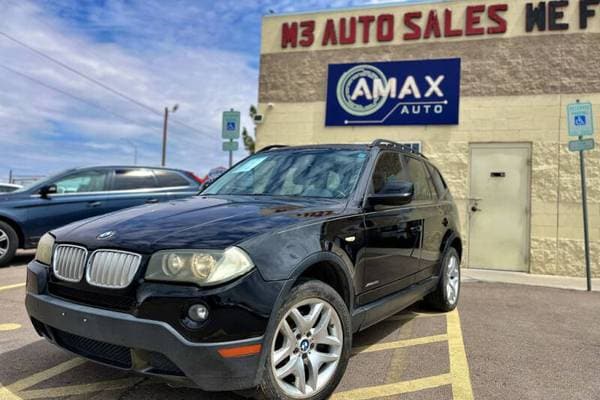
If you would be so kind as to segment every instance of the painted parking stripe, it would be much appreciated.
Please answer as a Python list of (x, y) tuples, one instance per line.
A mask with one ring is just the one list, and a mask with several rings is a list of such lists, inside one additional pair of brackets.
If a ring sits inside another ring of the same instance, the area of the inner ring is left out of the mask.
[(0, 286), (0, 291), (1, 291), (18, 288), (24, 287), (27, 284), (25, 283), (18, 283), (20, 284), (16, 284), (4, 286)]
[(365, 346), (357, 347), (353, 348), (353, 354), (366, 353), (379, 351), (396, 349), (414, 346), (427, 344), (446, 341), (448, 340), (448, 336), (445, 334), (437, 335), (403, 340), (390, 342), (379, 343)]
[(24, 400), (61, 397), (80, 395), (110, 390), (126, 389), (140, 382), (145, 378), (141, 377), (135, 377), (133, 378), (127, 378), (87, 384), (73, 385), (54, 388), (50, 388), (24, 391), (19, 393), (20, 398)]
[(5, 389), (13, 393), (17, 393), (35, 385), (83, 364), (87, 361), (83, 359), (79, 358), (75, 358), (62, 363), (56, 366), (30, 376), (7, 386)]
[(5, 324), (0, 324), (0, 332), (5, 331), (10, 331), (20, 329), (22, 326), (20, 324), (12, 323), (7, 323)]
[(414, 392), (446, 385), (453, 383), (451, 374), (444, 374), (435, 376), (383, 385), (356, 389), (335, 394), (330, 398), (333, 400), (362, 400), (378, 398)]
[(452, 390), (454, 400), (473, 400), (473, 392), (471, 384), (468, 362), (464, 345), (459, 314), (456, 309), (447, 314), (447, 328), (450, 366), (450, 373), (452, 377)]

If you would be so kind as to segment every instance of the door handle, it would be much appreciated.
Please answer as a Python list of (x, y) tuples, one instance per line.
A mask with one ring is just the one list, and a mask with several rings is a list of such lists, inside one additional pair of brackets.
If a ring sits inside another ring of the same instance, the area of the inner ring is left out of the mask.
[(414, 234), (422, 232), (421, 231), (421, 226), (419, 225), (417, 226), (413, 226), (409, 228), (409, 232)]
[(88, 202), (88, 207), (89, 207), (93, 208), (98, 207), (102, 205), (102, 202), (98, 201), (91, 201), (93, 202)]
[(154, 204), (159, 202), (160, 201), (156, 198), (150, 198), (145, 201), (146, 204)]

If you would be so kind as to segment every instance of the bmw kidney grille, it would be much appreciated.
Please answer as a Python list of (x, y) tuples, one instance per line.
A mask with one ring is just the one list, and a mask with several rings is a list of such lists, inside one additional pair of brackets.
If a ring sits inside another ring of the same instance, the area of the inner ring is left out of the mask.
[(53, 261), (53, 269), (55, 276), (62, 280), (70, 282), (78, 282), (82, 280), (85, 271), (86, 281), (91, 285), (104, 288), (115, 289), (121, 289), (127, 287), (133, 280), (141, 264), (141, 255), (128, 252), (113, 250), (99, 250), (95, 251), (88, 257), (88, 250), (82, 247), (71, 245), (58, 245), (55, 250)]

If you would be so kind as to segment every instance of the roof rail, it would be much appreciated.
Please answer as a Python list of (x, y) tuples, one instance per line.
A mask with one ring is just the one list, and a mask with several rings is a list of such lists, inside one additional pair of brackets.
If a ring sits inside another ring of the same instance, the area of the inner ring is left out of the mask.
[(370, 145), (370, 147), (388, 146), (390, 147), (399, 148), (399, 150), (419, 155), (424, 158), (427, 159), (427, 157), (423, 154), (415, 150), (409, 146), (404, 144), (402, 144), (386, 139), (375, 139)]
[(284, 148), (289, 146), (287, 145), (278, 144), (275, 144), (271, 145), (264, 147), (258, 151), (258, 153), (262, 152), (267, 151), (278, 148)]

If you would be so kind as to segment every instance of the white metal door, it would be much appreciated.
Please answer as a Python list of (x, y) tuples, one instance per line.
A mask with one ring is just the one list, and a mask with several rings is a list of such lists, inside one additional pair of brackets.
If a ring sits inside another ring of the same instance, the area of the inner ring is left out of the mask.
[(469, 223), (469, 267), (480, 268), (529, 272), (529, 244), (530, 164), (531, 145), (526, 143), (491, 143), (489, 144), (470, 144), (470, 197), (468, 205)]

